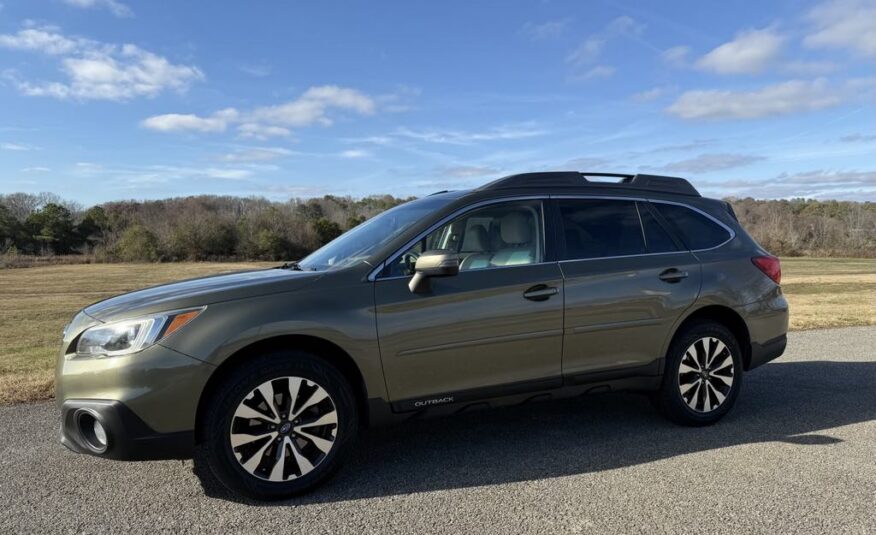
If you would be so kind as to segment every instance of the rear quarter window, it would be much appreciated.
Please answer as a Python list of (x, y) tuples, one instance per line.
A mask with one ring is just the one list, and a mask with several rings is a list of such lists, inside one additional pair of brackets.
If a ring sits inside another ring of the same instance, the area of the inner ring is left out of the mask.
[(683, 206), (663, 203), (654, 203), (652, 204), (663, 217), (671, 229), (684, 243), (691, 250), (709, 249), (720, 245), (730, 239), (731, 235), (725, 228), (709, 218), (689, 208)]

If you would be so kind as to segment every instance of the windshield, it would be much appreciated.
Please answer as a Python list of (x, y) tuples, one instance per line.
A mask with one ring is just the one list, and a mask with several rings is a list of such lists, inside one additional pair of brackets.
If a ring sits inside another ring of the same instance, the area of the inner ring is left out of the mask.
[(319, 271), (349, 266), (366, 259), (381, 247), (406, 230), (412, 225), (424, 217), (454, 200), (455, 196), (442, 195), (423, 198), (403, 204), (382, 213), (355, 227), (306, 257), (297, 265), (302, 269)]

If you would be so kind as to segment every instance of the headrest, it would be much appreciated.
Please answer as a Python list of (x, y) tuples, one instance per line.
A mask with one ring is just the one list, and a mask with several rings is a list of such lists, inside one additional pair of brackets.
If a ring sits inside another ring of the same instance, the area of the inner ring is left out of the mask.
[(489, 251), (489, 237), (486, 228), (480, 224), (475, 224), (466, 231), (463, 241), (463, 250), (469, 252), (476, 251), (478, 252)]
[(504, 216), (500, 222), (500, 232), (502, 240), (510, 245), (526, 244), (530, 242), (531, 236), (530, 218), (519, 212), (513, 212)]

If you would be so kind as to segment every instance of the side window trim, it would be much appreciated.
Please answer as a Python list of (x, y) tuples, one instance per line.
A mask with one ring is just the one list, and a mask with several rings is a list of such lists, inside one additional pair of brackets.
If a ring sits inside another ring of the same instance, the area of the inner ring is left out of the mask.
[[(648, 199), (648, 203), (661, 204), (667, 204), (682, 207), (692, 211), (706, 218), (724, 229), (728, 234), (728, 238), (722, 242), (712, 247), (696, 249), (690, 249), (685, 246), (683, 248), (692, 252), (703, 252), (713, 250), (722, 247), (736, 238), (736, 232), (730, 227), (718, 219), (702, 210), (687, 204), (683, 203), (659, 199)], [(666, 224), (659, 211), (655, 207), (654, 212), (659, 212), (661, 224)], [(674, 233), (670, 234), (675, 238)]]
[[(495, 204), (525, 201), (540, 201), (542, 217), (542, 240), (545, 246), (544, 257), (540, 264), (555, 262), (557, 260), (548, 260), (556, 255), (549, 251), (548, 247), (555, 244), (547, 238), (548, 234), (546, 224), (545, 213), (550, 195), (532, 195), (527, 196), (504, 197), (486, 200), (467, 205), (446, 216), (430, 226), (415, 237), (407, 242), (381, 262), (368, 274), (367, 281), (372, 282), (378, 280), (388, 280), (400, 278), (408, 278), (412, 275), (405, 275), (387, 276), (383, 274), (387, 267), (402, 254), (418, 242), (424, 239), (431, 233), (446, 224), (463, 215), (476, 209)], [(501, 269), (520, 266), (498, 266), (484, 269)]]

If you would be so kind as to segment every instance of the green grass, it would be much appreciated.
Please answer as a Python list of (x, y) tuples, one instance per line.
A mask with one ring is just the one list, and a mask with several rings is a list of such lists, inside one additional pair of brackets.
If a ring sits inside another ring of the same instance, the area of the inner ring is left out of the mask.
[[(53, 392), (53, 370), (63, 327), (78, 310), (91, 303), (121, 293), (148, 286), (176, 280), (223, 272), (275, 265), (260, 263), (174, 263), (170, 264), (83, 264), (0, 270), (0, 404), (49, 399)], [(807, 329), (862, 325), (876, 325), (876, 259), (790, 258), (783, 260), (783, 287), (791, 305), (791, 329)]]

